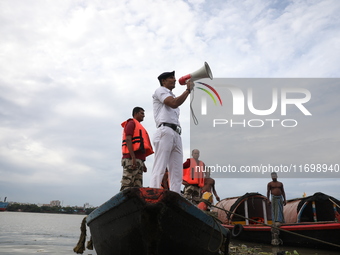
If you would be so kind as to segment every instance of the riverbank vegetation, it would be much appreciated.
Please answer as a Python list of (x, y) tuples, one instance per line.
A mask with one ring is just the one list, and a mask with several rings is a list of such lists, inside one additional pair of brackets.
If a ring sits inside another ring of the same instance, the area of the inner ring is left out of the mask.
[(26, 212), (48, 213), (53, 213), (74, 214), (85, 214), (87, 215), (91, 213), (95, 208), (86, 208), (86, 209), (78, 207), (71, 207), (51, 206), (39, 206), (35, 204), (24, 204), (15, 203), (8, 205), (7, 210), (7, 211)]

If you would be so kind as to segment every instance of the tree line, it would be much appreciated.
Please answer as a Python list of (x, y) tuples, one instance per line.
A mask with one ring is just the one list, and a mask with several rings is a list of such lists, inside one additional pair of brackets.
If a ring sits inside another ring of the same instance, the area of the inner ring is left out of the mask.
[(7, 208), (7, 211), (26, 212), (49, 213), (54, 213), (75, 214), (84, 214), (88, 215), (89, 214), (94, 210), (97, 208), (87, 208), (85, 209), (77, 207), (71, 207), (51, 206), (38, 206), (35, 204), (26, 204), (12, 203), (14, 204), (9, 204)]

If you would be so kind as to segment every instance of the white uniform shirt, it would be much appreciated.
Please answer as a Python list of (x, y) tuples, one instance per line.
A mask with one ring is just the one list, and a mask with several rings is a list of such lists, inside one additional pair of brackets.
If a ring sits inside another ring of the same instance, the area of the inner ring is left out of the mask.
[(180, 110), (179, 107), (175, 108), (175, 109), (168, 106), (164, 104), (164, 100), (168, 97), (171, 96), (175, 98), (175, 95), (172, 93), (173, 92), (165, 87), (161, 86), (157, 88), (155, 92), (152, 97), (153, 97), (153, 108), (154, 118), (156, 123), (156, 127), (157, 127), (162, 123), (166, 122), (167, 123), (175, 124), (179, 126), (180, 126), (179, 119)]

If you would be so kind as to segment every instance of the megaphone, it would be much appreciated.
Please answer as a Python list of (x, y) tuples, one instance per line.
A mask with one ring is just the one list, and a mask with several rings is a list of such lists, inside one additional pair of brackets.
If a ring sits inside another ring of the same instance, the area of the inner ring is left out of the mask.
[(188, 80), (195, 81), (200, 79), (207, 78), (213, 79), (213, 76), (209, 66), (207, 62), (204, 62), (204, 66), (202, 67), (196, 71), (190, 74), (183, 76), (179, 79), (179, 83), (182, 85), (185, 85)]

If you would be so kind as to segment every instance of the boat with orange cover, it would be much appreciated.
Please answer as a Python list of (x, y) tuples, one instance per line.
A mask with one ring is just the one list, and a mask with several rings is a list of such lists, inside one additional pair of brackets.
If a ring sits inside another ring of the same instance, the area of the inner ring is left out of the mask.
[(340, 250), (340, 201), (328, 195), (318, 192), (311, 196), (289, 200), (284, 207), (284, 214), (285, 222), (274, 227), (271, 218), (271, 208), (267, 201), (266, 197), (258, 193), (247, 193), (243, 196), (224, 199), (217, 203), (214, 211), (218, 213), (218, 218), (222, 221), (222, 225), (231, 231), (233, 238), (247, 241), (271, 244), (273, 240), (273, 229), (279, 230), (279, 243), (284, 245), (301, 246), (326, 249), (333, 249)]
[(98, 255), (103, 255), (116, 254), (123, 255), (127, 254), (154, 255), (185, 255), (189, 254), (204, 255), (218, 255), (221, 251), (228, 255), (228, 249), (230, 238), (230, 234), (229, 230), (225, 228), (213, 217), (205, 213), (190, 202), (177, 193), (163, 189), (145, 188), (131, 188), (120, 192), (87, 216), (86, 222), (90, 229), (91, 234), (94, 247)]

